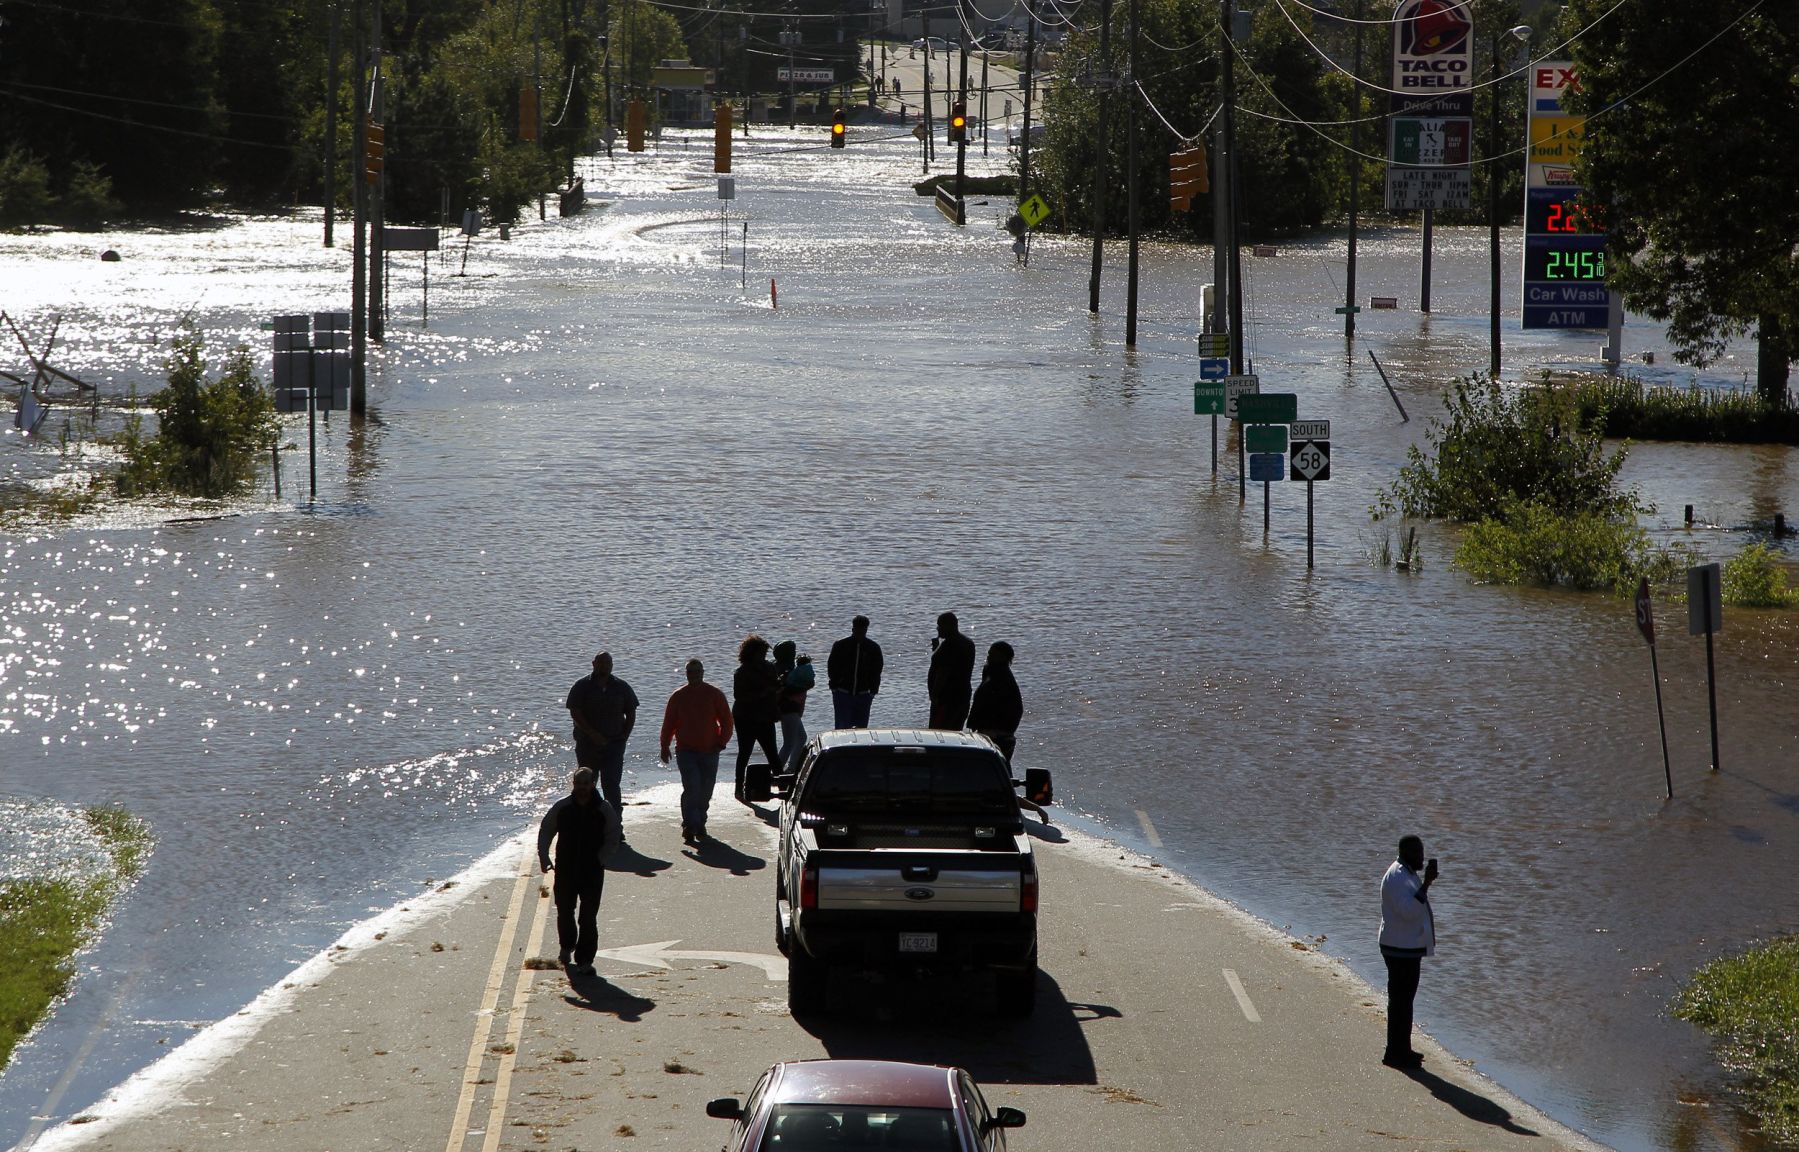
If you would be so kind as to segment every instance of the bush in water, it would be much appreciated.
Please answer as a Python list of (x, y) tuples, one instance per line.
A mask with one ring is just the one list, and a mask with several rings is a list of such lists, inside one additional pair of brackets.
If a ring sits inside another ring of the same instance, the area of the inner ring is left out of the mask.
[(1585, 512), (1565, 515), (1536, 502), (1510, 501), (1499, 516), (1483, 519), (1467, 527), (1456, 549), (1454, 564), (1479, 579), (1514, 584), (1560, 585), (1581, 590), (1629, 591), (1641, 576), (1659, 585), (1676, 580), (1697, 557), (1683, 546), (1658, 549), (1631, 516), (1602, 512)]
[(1754, 543), (1735, 556), (1725, 561), (1722, 567), (1722, 597), (1725, 602), (1736, 606), (1760, 608), (1799, 606), (1799, 592), (1789, 588), (1789, 577), (1776, 552), (1764, 544)]
[(160, 419), (155, 437), (144, 437), (140, 421), (132, 420), (117, 440), (127, 459), (116, 480), (120, 493), (130, 497), (167, 490), (184, 495), (217, 498), (237, 493), (255, 482), (262, 453), (278, 434), (272, 399), (255, 375), (249, 350), (240, 346), (229, 355), (222, 376), (208, 383), (201, 339), (191, 331), (178, 336), (169, 363), (169, 385), (149, 398)]

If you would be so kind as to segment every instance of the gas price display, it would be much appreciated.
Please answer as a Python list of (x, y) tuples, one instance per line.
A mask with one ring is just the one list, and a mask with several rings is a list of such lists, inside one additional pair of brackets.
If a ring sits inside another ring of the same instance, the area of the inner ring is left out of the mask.
[(1525, 260), (1525, 279), (1534, 281), (1557, 282), (1579, 281), (1584, 282), (1604, 282), (1606, 267), (1603, 237), (1593, 236), (1563, 241), (1536, 242), (1527, 244)]
[(1567, 235), (1589, 235), (1604, 231), (1594, 220), (1595, 213), (1581, 203), (1573, 191), (1552, 190), (1532, 190), (1528, 198), (1526, 228), (1527, 234), (1553, 237)]

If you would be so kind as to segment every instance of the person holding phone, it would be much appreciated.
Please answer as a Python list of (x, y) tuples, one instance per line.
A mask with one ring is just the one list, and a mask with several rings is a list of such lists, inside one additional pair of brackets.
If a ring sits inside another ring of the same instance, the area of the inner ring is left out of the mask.
[(1386, 1046), (1381, 1062), (1388, 1067), (1411, 1069), (1422, 1065), (1422, 1055), (1410, 1047), (1414, 1000), (1420, 981), (1422, 959), (1434, 953), (1434, 922), (1427, 891), (1438, 875), (1438, 863), (1435, 857), (1426, 862), (1421, 838), (1408, 834), (1398, 841), (1398, 859), (1387, 869), (1381, 880), (1381, 916), (1378, 943), (1389, 974), (1389, 991)]

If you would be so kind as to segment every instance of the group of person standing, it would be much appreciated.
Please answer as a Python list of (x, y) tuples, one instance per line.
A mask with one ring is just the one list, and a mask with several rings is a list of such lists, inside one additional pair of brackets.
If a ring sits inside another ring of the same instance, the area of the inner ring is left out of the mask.
[[(730, 696), (706, 681), (704, 663), (695, 657), (685, 664), (686, 682), (667, 698), (660, 735), (660, 761), (675, 762), (682, 784), (680, 806), (683, 843), (696, 846), (707, 839), (707, 817), (723, 751), (736, 738), (735, 797), (746, 806), (745, 777), (756, 748), (760, 747), (773, 774), (796, 768), (807, 741), (803, 715), (817, 676), (811, 660), (791, 640), (772, 645), (753, 633), (739, 645)], [(622, 842), (622, 782), (625, 746), (634, 728), (640, 701), (629, 684), (613, 674), (613, 656), (602, 650), (592, 661), (591, 672), (572, 685), (565, 702), (572, 719), (577, 768), (571, 793), (548, 811), (539, 829), (539, 857), (545, 873), (553, 871), (562, 962), (574, 973), (589, 969), (597, 950), (596, 917), (603, 886), (603, 862)], [(978, 685), (973, 678), (976, 649), (952, 612), (939, 615), (927, 680), (930, 728), (971, 729), (991, 738), (1010, 763), (1023, 710), (1021, 693), (1011, 670), (1014, 649), (1002, 640), (990, 646)], [(860, 614), (853, 619), (850, 634), (833, 643), (825, 668), (835, 728), (867, 728), (885, 667), (882, 647), (868, 635), (870, 619)]]

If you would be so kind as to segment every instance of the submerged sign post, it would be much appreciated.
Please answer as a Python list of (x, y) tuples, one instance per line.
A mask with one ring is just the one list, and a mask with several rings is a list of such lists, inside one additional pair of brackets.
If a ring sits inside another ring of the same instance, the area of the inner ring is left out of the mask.
[(1270, 496), (1269, 483), (1285, 479), (1285, 453), (1287, 428), (1279, 427), (1277, 436), (1271, 434), (1273, 429), (1251, 427), (1258, 425), (1289, 425), (1297, 416), (1297, 395), (1293, 393), (1262, 393), (1244, 395), (1238, 398), (1238, 413), (1244, 429), (1239, 444), (1246, 444), (1251, 452), (1249, 476), (1264, 484), (1264, 532), (1268, 531), (1270, 523)]
[(1328, 420), (1295, 420), (1289, 425), (1292, 441), (1289, 455), (1292, 480), (1306, 482), (1307, 522), (1307, 559), (1308, 569), (1314, 568), (1314, 482), (1330, 479), (1330, 425)]
[(1521, 322), (1522, 328), (1591, 329), (1607, 328), (1611, 320), (1610, 295), (1605, 283), (1605, 235), (1581, 204), (1582, 187), (1576, 182), (1574, 165), (1583, 146), (1585, 117), (1567, 114), (1562, 101), (1564, 93), (1578, 90), (1579, 80), (1572, 61), (1540, 61), (1531, 67)]
[(1663, 756), (1667, 799), (1672, 799), (1671, 771), (1666, 734), (1665, 720), (1655, 644), (1654, 619), (1647, 577), (1641, 577), (1635, 596), (1635, 614), (1638, 627), (1649, 646)]
[(1718, 735), (1713, 644), (1712, 634), (1722, 628), (1721, 571), (1717, 562), (1688, 568), (1689, 633), (1705, 636), (1711, 743), (1711, 770), (1719, 771)]

